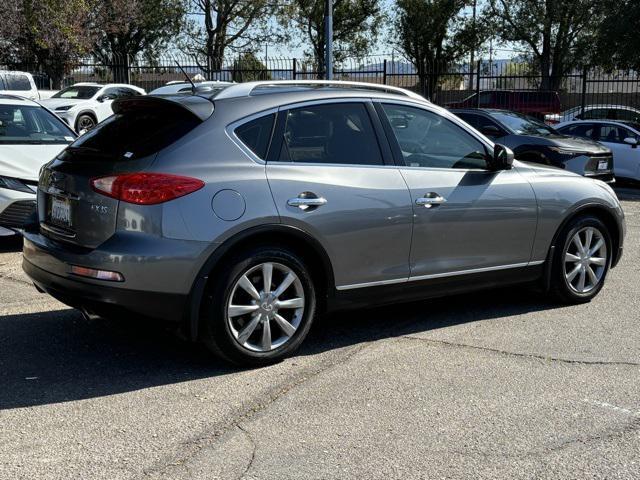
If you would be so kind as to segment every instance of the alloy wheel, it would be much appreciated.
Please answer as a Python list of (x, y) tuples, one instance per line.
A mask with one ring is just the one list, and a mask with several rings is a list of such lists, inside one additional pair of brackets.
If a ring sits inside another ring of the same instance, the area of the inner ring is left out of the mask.
[(567, 283), (571, 289), (578, 293), (583, 294), (587, 293), (597, 287), (602, 280), (607, 266), (607, 248), (605, 239), (602, 233), (596, 227), (585, 227), (576, 232), (566, 246), (564, 254), (564, 272)]
[(282, 346), (292, 338), (300, 325), (305, 310), (305, 298), (303, 286), (298, 276), (291, 268), (277, 262), (265, 262), (250, 268), (237, 279), (233, 287), (226, 306), (227, 323), (234, 338), (243, 347), (254, 352), (269, 352)]

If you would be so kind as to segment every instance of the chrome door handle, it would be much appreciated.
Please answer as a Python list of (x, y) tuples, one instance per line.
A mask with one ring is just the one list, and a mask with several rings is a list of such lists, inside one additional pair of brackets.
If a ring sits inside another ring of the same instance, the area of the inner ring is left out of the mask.
[(431, 208), (439, 205), (446, 202), (446, 199), (440, 195), (433, 192), (430, 192), (424, 196), (416, 199), (416, 204), (423, 206), (426, 208)]
[(287, 202), (288, 206), (297, 207), (303, 210), (305, 210), (311, 207), (319, 207), (324, 205), (328, 202), (325, 198), (321, 197), (302, 196), (298, 196), (298, 197), (290, 199)]

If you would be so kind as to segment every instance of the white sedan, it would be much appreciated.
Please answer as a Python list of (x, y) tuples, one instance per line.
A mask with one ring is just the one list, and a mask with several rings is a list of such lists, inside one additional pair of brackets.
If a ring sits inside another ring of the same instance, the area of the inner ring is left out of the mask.
[(103, 120), (113, 115), (112, 103), (115, 99), (141, 95), (145, 95), (145, 91), (141, 88), (126, 84), (109, 84), (103, 85), (95, 83), (77, 83), (58, 92), (48, 99), (42, 100), (41, 103), (61, 118), (72, 128), (77, 132), (90, 129)]
[(76, 134), (60, 119), (37, 103), (17, 96), (0, 94), (0, 236), (12, 234), (14, 230), (20, 230), (35, 212), (38, 177), (41, 166), (50, 161), (76, 138)]
[(615, 178), (622, 178), (640, 180), (640, 123), (619, 121), (601, 120), (584, 120), (582, 121), (573, 121), (561, 123), (554, 127), (562, 134), (592, 139), (608, 147), (613, 152), (613, 166)]

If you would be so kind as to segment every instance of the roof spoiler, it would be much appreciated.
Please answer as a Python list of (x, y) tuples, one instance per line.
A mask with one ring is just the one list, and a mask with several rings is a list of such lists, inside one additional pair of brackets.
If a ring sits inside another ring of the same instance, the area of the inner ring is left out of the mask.
[(193, 96), (177, 95), (154, 96), (146, 95), (119, 99), (115, 100), (112, 105), (113, 112), (117, 114), (143, 109), (175, 111), (180, 110), (188, 112), (203, 122), (212, 115), (214, 110), (214, 104), (209, 100), (197, 95)]

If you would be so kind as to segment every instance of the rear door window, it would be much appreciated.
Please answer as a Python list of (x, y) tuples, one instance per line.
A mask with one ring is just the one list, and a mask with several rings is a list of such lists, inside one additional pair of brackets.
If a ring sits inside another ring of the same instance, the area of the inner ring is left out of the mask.
[(292, 109), (287, 112), (282, 144), (278, 160), (284, 162), (296, 162), (359, 165), (382, 165), (383, 161), (376, 134), (364, 103), (338, 103), (336, 104), (322, 104)]
[(235, 135), (259, 158), (265, 160), (271, 137), (275, 114), (268, 114), (247, 122), (237, 127), (234, 131)]

